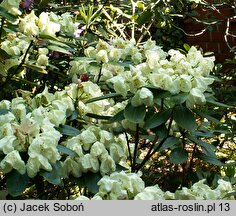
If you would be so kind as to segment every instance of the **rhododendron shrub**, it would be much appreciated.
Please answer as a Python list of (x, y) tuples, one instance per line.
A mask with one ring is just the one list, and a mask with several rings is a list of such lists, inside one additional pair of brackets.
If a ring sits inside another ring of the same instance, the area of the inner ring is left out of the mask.
[[(80, 193), (89, 193), (91, 199), (220, 199), (233, 190), (231, 184), (219, 179), (217, 188), (213, 189), (202, 180), (190, 186), (191, 180), (184, 177), (175, 193), (162, 190), (157, 184), (146, 187), (142, 174), (151, 159), (165, 153), (167, 161), (175, 167), (180, 167), (184, 175), (189, 176), (195, 172), (194, 161), (201, 161), (216, 166), (224, 165), (216, 156), (216, 147), (207, 141), (207, 137), (215, 137), (211, 125), (221, 123), (207, 113), (208, 106), (212, 104), (223, 105), (216, 102), (211, 88), (214, 78), (211, 73), (214, 69), (214, 57), (206, 57), (198, 48), (185, 46), (185, 50), (172, 49), (167, 52), (150, 39), (140, 44), (133, 40), (124, 40), (116, 36), (108, 41), (99, 40), (91, 44), (87, 43), (82, 53), (77, 41), (79, 23), (76, 23), (72, 14), (66, 12), (59, 15), (53, 12), (41, 12), (37, 16), (34, 10), (27, 14), (21, 14), (19, 7), (20, 1), (6, 1), (1, 2), (0, 8), (5, 16), (3, 20), (4, 33), (1, 38), (0, 49), (1, 64), (0, 77), (1, 96), (0, 107), (0, 162), (1, 178), (6, 180), (6, 189), (11, 196), (25, 196), (35, 190), (38, 194), (52, 184), (61, 190), (77, 186), (81, 188)], [(17, 24), (17, 29), (13, 30), (4, 27)], [(6, 12), (8, 5), (12, 3), (12, 11)]]

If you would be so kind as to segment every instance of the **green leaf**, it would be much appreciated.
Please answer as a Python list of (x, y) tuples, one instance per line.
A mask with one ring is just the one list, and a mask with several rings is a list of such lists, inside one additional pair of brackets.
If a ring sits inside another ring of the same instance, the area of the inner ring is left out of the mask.
[(200, 129), (202, 130), (198, 129), (198, 130), (193, 132), (192, 134), (196, 136), (197, 137), (204, 137), (207, 138), (205, 137), (211, 138), (215, 136), (213, 133), (214, 132), (205, 128)]
[(99, 115), (91, 113), (87, 113), (86, 116), (97, 119), (109, 120), (112, 116), (107, 116)]
[(170, 99), (173, 103), (177, 105), (178, 104), (182, 104), (186, 101), (188, 94), (189, 93), (180, 93), (182, 94), (175, 95), (171, 97), (170, 98)]
[(0, 61), (3, 61), (10, 58), (10, 55), (4, 50), (0, 48)]
[(76, 120), (78, 117), (78, 112), (76, 111), (71, 111), (67, 113), (67, 120), (70, 121)]
[(167, 129), (165, 124), (163, 124), (161, 125), (156, 128), (155, 129), (154, 131), (158, 137), (158, 142), (160, 143), (162, 140), (167, 138), (169, 134), (169, 133), (168, 129)]
[(22, 175), (16, 170), (14, 170), (9, 173), (6, 174), (6, 182), (7, 190), (10, 195), (15, 197), (21, 195), (27, 187), (27, 186), (29, 182), (29, 178), (27, 174), (28, 173), (26, 173)]
[(54, 40), (49, 40), (50, 45), (49, 43), (50, 47), (52, 44), (52, 46), (56, 46), (64, 48), (66, 48), (70, 49), (70, 46), (69, 46), (64, 42), (59, 41), (58, 39), (56, 40), (52, 39)]
[(117, 136), (118, 135), (122, 134), (127, 131), (122, 127), (115, 127), (117, 128), (112, 128), (112, 130), (113, 134)]
[(85, 175), (84, 176), (84, 177), (86, 184), (87, 187), (90, 192), (95, 194), (96, 193), (99, 191), (99, 188), (97, 184), (98, 182), (102, 177), (100, 173), (99, 172), (97, 173), (88, 173)]
[(206, 162), (217, 166), (220, 166), (225, 165), (215, 157), (212, 157), (203, 153), (198, 153), (197, 156), (198, 158)]
[(181, 106), (177, 106), (174, 108), (173, 117), (173, 118), (179, 126), (187, 130), (192, 131), (196, 129), (197, 129), (197, 124), (195, 120), (194, 114), (186, 107), (179, 105)]
[(227, 198), (232, 196), (236, 197), (236, 191), (232, 192), (231, 192), (225, 195), (226, 196), (222, 199)]
[(77, 184), (82, 187), (87, 187), (90, 192), (94, 194), (98, 192), (99, 190), (99, 186), (97, 185), (98, 181), (102, 178), (102, 175), (98, 172), (99, 173), (95, 173), (87, 172), (89, 173), (84, 173), (81, 177), (76, 179)]
[(170, 157), (170, 161), (175, 164), (181, 164), (185, 162), (188, 158), (188, 153), (185, 149), (181, 148), (176, 148), (171, 152)]
[(114, 123), (115, 122), (119, 122), (125, 119), (124, 114), (124, 110), (122, 110), (115, 115), (109, 119), (109, 122)]
[(186, 51), (189, 51), (191, 47), (190, 46), (189, 44), (184, 43), (184, 47)]
[(8, 12), (6, 9), (0, 6), (0, 17), (2, 17), (12, 22), (14, 22), (15, 21), (17, 17), (9, 13)]
[(47, 74), (49, 73), (41, 67), (36, 65), (23, 64), (23, 66), (30, 69), (40, 73)]
[(71, 51), (70, 53), (68, 50), (58, 46), (54, 45), (51, 45), (47, 46), (48, 49), (54, 51), (55, 51), (66, 54), (71, 55)]
[(170, 118), (171, 114), (171, 109), (166, 109), (168, 110), (159, 111), (161, 112), (156, 113), (152, 116), (146, 120), (143, 128), (146, 129), (151, 129), (159, 126), (164, 123)]
[(106, 94), (106, 95), (93, 98), (87, 101), (86, 103), (90, 103), (101, 100), (112, 98), (120, 97), (123, 95), (116, 93), (109, 93), (111, 94)]
[(194, 112), (200, 117), (208, 119), (208, 120), (217, 124), (221, 124), (221, 122), (217, 119), (207, 114), (203, 113), (198, 110), (194, 109)]
[(71, 126), (67, 125), (63, 125), (58, 128), (57, 129), (61, 134), (69, 136), (76, 136), (80, 134), (80, 131), (77, 129)]
[(133, 123), (137, 123), (136, 124), (140, 123), (144, 120), (146, 112), (146, 109), (144, 105), (139, 106), (135, 107), (131, 105), (133, 104), (128, 104), (125, 109), (124, 111), (124, 115), (126, 119)]
[(215, 151), (216, 147), (206, 142), (200, 140), (192, 136), (187, 136), (187, 138), (196, 144), (202, 147), (206, 154), (207, 155), (211, 157), (213, 157), (217, 159), (215, 153)]
[(145, 11), (138, 17), (137, 22), (139, 26), (140, 26), (151, 21), (153, 13), (150, 11)]
[(48, 172), (49, 171), (42, 171), (40, 172), (41, 176), (43, 176), (45, 180), (46, 180), (52, 184), (57, 185), (63, 186), (62, 175), (62, 166), (60, 161), (58, 161), (54, 164), (50, 164), (52, 165), (52, 171)]
[(77, 157), (78, 155), (76, 152), (64, 146), (60, 145), (58, 145), (57, 148), (59, 152), (66, 154), (72, 157)]
[(233, 108), (233, 106), (231, 106), (218, 102), (211, 99), (207, 99), (207, 103), (211, 105), (217, 106), (218, 107), (229, 108)]
[(174, 146), (180, 142), (180, 140), (178, 138), (174, 137), (168, 137), (164, 142), (159, 150), (160, 151), (170, 148), (171, 149), (173, 149), (173, 147), (176, 147)]
[[(54, 36), (42, 33), (40, 33), (39, 36), (39, 38), (44, 39), (52, 40), (53, 41), (58, 41), (58, 38), (54, 37)], [(52, 41), (50, 41), (50, 42), (51, 42)]]
[(7, 109), (0, 109), (0, 115), (4, 115), (8, 113), (9, 112), (11, 111)]

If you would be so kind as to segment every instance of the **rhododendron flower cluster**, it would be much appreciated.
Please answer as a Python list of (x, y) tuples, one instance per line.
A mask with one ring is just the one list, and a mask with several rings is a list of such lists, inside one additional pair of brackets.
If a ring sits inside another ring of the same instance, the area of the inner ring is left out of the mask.
[(124, 145), (125, 137), (121, 136), (117, 137), (107, 131), (94, 126), (90, 126), (84, 130), (79, 135), (67, 140), (61, 144), (77, 153), (77, 157), (68, 156), (63, 163), (64, 170), (65, 176), (69, 176), (71, 174), (76, 177), (80, 177), (84, 173), (90, 171), (94, 173), (99, 172), (103, 175), (113, 173), (116, 169), (116, 164), (126, 164), (127, 156), (126, 146)]
[[(97, 87), (93, 83), (89, 82), (83, 88), (73, 83), (63, 91), (58, 92), (54, 94), (49, 93), (47, 88), (40, 94), (28, 101), (20, 97), (16, 98), (11, 101), (3, 100), (0, 104), (0, 109), (5, 109), (9, 111), (5, 114), (0, 116), (0, 150), (5, 156), (1, 162), (0, 166), (4, 173), (9, 173), (13, 168), (23, 175), (26, 171), (28, 176), (34, 178), (40, 170), (51, 171), (53, 165), (62, 158), (58, 148), (62, 135), (57, 129), (60, 125), (64, 125), (66, 121), (66, 113), (74, 111), (76, 109), (80, 110), (81, 103), (76, 104), (75, 102), (78, 98), (80, 101), (82, 94), (86, 98), (93, 94)], [(66, 179), (71, 174), (76, 177), (80, 177), (82, 173), (91, 172), (99, 172), (103, 175), (110, 174), (116, 170), (116, 164), (121, 164), (127, 167), (127, 154), (126, 139), (124, 135), (115, 136), (111, 133), (98, 127), (91, 125), (83, 129), (79, 135), (64, 140), (61, 144), (76, 153), (76, 156), (67, 156), (65, 160), (61, 161), (63, 171), (63, 175)], [(27, 152), (29, 158), (25, 163), (21, 157), (21, 152)]]
[[(127, 41), (120, 39), (114, 39), (110, 44), (100, 40), (95, 48), (93, 47), (88, 47), (85, 51), (85, 55), (89, 58), (86, 60), (76, 59), (71, 62), (70, 74), (82, 74), (87, 73), (93, 75), (95, 82), (100, 77), (100, 81), (104, 81), (118, 93), (125, 97), (126, 97), (129, 92), (135, 94), (131, 102), (133, 106), (138, 106), (142, 104), (149, 106), (153, 106), (154, 98), (153, 94), (147, 87), (153, 87), (168, 91), (173, 95), (184, 93), (186, 94), (186, 103), (188, 107), (193, 107), (196, 105), (202, 105), (207, 101), (204, 94), (208, 89), (209, 85), (213, 83), (214, 79), (210, 77), (210, 73), (213, 69), (214, 65), (214, 57), (204, 57), (200, 51), (193, 46), (184, 54), (177, 50), (171, 50), (167, 52), (163, 51), (161, 47), (157, 46), (154, 41), (150, 40), (139, 46), (132, 41)], [(101, 69), (88, 66), (95, 61), (102, 64)]]
[[(182, 189), (178, 189), (175, 193), (168, 191), (164, 191), (157, 185), (145, 187), (144, 183), (140, 177), (140, 174), (131, 173), (123, 171), (119, 173), (115, 172), (109, 176), (105, 176), (98, 182), (99, 188), (99, 192), (92, 197), (91, 200), (122, 200), (126, 199), (143, 200), (213, 200), (230, 199), (234, 199), (233, 196), (226, 197), (226, 194), (232, 192), (233, 190), (231, 183), (223, 180), (222, 179), (218, 180), (218, 185), (214, 190), (207, 185), (203, 183), (207, 180), (203, 179), (195, 183), (189, 188), (183, 187)], [(90, 199), (84, 196), (80, 196), (75, 199), (80, 200), (88, 200)]]

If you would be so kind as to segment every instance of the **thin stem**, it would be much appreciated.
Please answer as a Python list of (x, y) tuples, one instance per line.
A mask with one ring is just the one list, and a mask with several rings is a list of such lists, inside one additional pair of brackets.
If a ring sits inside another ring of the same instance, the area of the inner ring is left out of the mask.
[(98, 84), (102, 75), (102, 68), (103, 64), (102, 63), (101, 68), (99, 72), (98, 77), (96, 84)]
[[(135, 39), (135, 20), (136, 19), (132, 18), (132, 39)], [(132, 5), (132, 15), (134, 18), (135, 12), (136, 5), (134, 1), (133, 0), (131, 1)]]
[(143, 34), (142, 32), (142, 34), (138, 40), (137, 43), (138, 44), (143, 40), (144, 36), (148, 35), (147, 34), (148, 32), (150, 36), (150, 32), (149, 31), (154, 22), (154, 21), (153, 19), (145, 30)]
[[(186, 165), (187, 162), (186, 161), (181, 165), (182, 167), (183, 172), (182, 175), (182, 183), (183, 187), (187, 182), (186, 167), (187, 163)], [(186, 130), (180, 128), (180, 132), (182, 137), (181, 140), (182, 138), (183, 150), (185, 150), (186, 144), (186, 139), (185, 141), (186, 135)]]
[(134, 172), (135, 172), (136, 161), (137, 157), (138, 150), (139, 140), (139, 124), (136, 124), (136, 130), (135, 141), (135, 145), (133, 158), (133, 162), (132, 166), (133, 165), (131, 169), (133, 173)]
[(126, 142), (127, 141), (128, 152), (131, 165), (132, 168), (133, 166), (132, 156), (131, 152), (129, 140), (128, 135), (125, 131)]
[(164, 98), (161, 98), (161, 112), (163, 110), (164, 106)]
[(1, 21), (0, 34), (0, 41), (1, 39), (2, 33), (5, 20), (5, 18), (2, 18)]
[(188, 171), (188, 175), (189, 175), (192, 169), (194, 161), (193, 160), (195, 156), (197, 149), (197, 144), (195, 144), (193, 149), (192, 156), (191, 157), (189, 166)]

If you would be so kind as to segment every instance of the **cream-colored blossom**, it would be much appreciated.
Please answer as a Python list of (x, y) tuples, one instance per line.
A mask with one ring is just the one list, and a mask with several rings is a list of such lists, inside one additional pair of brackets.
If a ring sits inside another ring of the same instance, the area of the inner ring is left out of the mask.
[(147, 106), (151, 106), (153, 105), (153, 101), (154, 97), (152, 92), (148, 89), (144, 87), (137, 91), (137, 92), (132, 99), (131, 102), (133, 106), (139, 106), (143, 104)]
[(8, 173), (9, 172), (13, 169), (17, 170), (20, 174), (24, 175), (26, 171), (26, 167), (25, 164), (20, 155), (18, 151), (14, 150), (7, 154), (2, 161), (1, 160), (0, 166), (4, 173)]

